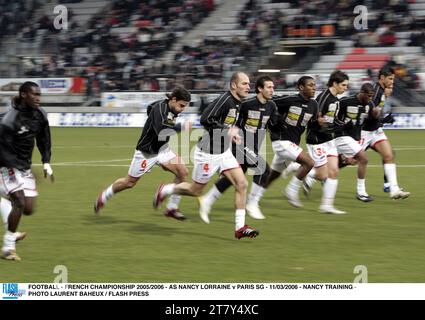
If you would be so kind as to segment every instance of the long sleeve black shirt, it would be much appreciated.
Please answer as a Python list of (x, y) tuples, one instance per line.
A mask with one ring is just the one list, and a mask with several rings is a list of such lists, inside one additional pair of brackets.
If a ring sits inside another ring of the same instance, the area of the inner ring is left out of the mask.
[(182, 130), (182, 126), (180, 123), (176, 124), (176, 119), (178, 115), (171, 110), (168, 104), (169, 100), (165, 98), (165, 100), (158, 101), (151, 105), (148, 110), (148, 119), (147, 119), (140, 138), (137, 144), (136, 149), (148, 155), (156, 155), (164, 145), (168, 143), (170, 136)]
[(198, 142), (197, 146), (204, 152), (212, 154), (220, 154), (225, 152), (230, 147), (231, 143), (230, 137), (228, 135), (228, 129), (232, 127), (235, 124), (239, 114), (241, 102), (238, 100), (228, 91), (221, 95), (208, 105), (201, 115), (200, 123), (204, 126), (205, 131), (202, 137)]
[(271, 141), (283, 140), (287, 140), (299, 145), (302, 133), (304, 132), (306, 127), (309, 122), (314, 121), (317, 117), (318, 106), (316, 101), (312, 99), (306, 100), (299, 94), (295, 95), (275, 97), (273, 100), (276, 104), (283, 121), (281, 125), (275, 126), (271, 131)]
[(49, 163), (51, 159), (51, 137), (49, 124), (46, 112), (40, 108), (33, 108), (20, 105), (13, 103), (12, 108), (1, 118), (0, 139), (0, 147), (2, 150), (0, 153), (0, 162), (2, 166), (13, 167), (20, 170), (26, 170), (31, 168), (33, 150), (36, 144), (41, 156), (42, 163)]

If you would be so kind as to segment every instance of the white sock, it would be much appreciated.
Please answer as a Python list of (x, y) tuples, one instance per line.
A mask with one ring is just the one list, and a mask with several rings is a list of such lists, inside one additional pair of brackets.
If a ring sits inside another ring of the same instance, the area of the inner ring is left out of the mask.
[(362, 195), (367, 195), (365, 184), (365, 179), (357, 179), (357, 194)]
[(392, 164), (384, 164), (384, 171), (387, 178), (388, 182), (390, 186), (390, 190), (391, 192), (395, 192), (399, 190), (398, 182), (397, 181), (396, 166), (393, 162)]
[(171, 195), (167, 204), (167, 209), (178, 209), (181, 198), (181, 196), (179, 195), (174, 194), (172, 195)]
[(235, 216), (235, 230), (237, 230), (243, 227), (244, 227), (245, 223), (245, 219), (246, 211), (245, 209), (236, 209)]
[(114, 195), (113, 188), (111, 184), (107, 189), (102, 192), (102, 202), (105, 203)]
[(0, 210), (3, 222), (5, 226), (5, 229), (8, 230), (8, 220), (12, 207), (11, 203), (8, 199), (2, 198), (0, 198)]
[(283, 172), (283, 178), (286, 175), (292, 174), (298, 171), (298, 170), (301, 166), (302, 165), (297, 162), (293, 161), (289, 163)]
[(311, 188), (315, 182), (316, 180), (316, 170), (313, 168), (312, 168), (304, 179), (305, 183)]
[(266, 189), (263, 187), (253, 182), (251, 188), (250, 195), (249, 193), (247, 203), (254, 203), (258, 205), (258, 204), (264, 193)]
[(293, 176), (291, 180), (286, 189), (291, 195), (294, 195), (298, 196), (299, 190), (301, 186), (302, 182), (302, 180), (300, 180), (295, 176)]
[(301, 166), (302, 165), (298, 163), (294, 161), (292, 162), (288, 165), (286, 169), (288, 173), (292, 173), (298, 171), (298, 170)]
[(315, 168), (313, 168), (308, 172), (307, 177), (308, 177), (312, 179), (316, 179), (316, 172)]
[(333, 206), (336, 193), (338, 184), (338, 180), (336, 179), (327, 178), (323, 186), (323, 194), (322, 198), (321, 205), (328, 206)]
[(211, 205), (223, 194), (217, 189), (216, 185), (212, 185), (214, 186), (203, 196), (202, 195), (203, 199), (209, 204)]
[(12, 250), (14, 250), (16, 247), (16, 237), (15, 233), (8, 231), (7, 230), (3, 238), (3, 251)]
[(175, 189), (176, 184), (172, 183), (174, 184), (167, 184), (163, 186), (163, 188), (161, 192), (163, 196), (167, 196), (172, 194), (174, 191), (174, 187)]

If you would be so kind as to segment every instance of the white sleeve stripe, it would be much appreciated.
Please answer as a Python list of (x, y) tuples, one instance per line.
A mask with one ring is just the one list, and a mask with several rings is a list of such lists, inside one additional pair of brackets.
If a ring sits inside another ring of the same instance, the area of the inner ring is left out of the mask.
[(289, 95), (289, 96), (278, 97), (278, 98), (273, 99), (273, 101), (278, 101), (283, 100), (288, 98), (293, 97), (293, 95)]
[(324, 105), (328, 98), (331, 93), (329, 91), (329, 93), (325, 95), (324, 93), (318, 102), (318, 108), (320, 112), (323, 108), (323, 104)]
[(160, 108), (161, 121), (162, 125), (164, 123), (164, 119), (162, 110), (161, 109), (164, 105), (163, 101), (162, 103), (161, 101)]
[[(215, 116), (218, 112), (221, 107), (225, 104), (230, 97), (230, 95), (227, 95), (225, 94), (218, 100), (216, 104), (212, 109), (210, 113), (207, 117), (207, 120), (210, 124), (210, 121), (209, 120), (212, 114)], [(224, 100), (221, 104), (220, 102), (223, 98)]]

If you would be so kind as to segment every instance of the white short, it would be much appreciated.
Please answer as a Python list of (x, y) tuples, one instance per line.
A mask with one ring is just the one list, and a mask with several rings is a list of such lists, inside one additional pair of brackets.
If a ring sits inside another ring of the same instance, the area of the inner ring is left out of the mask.
[(301, 147), (292, 142), (287, 140), (283, 141), (279, 140), (277, 141), (272, 141), (272, 148), (274, 152), (274, 155), (271, 166), (271, 169), (278, 172), (282, 172), (287, 166), (291, 161), (296, 161), (299, 156), (303, 151)]
[(349, 136), (341, 136), (343, 137), (338, 137), (334, 139), (336, 148), (338, 152), (338, 154), (341, 154), (347, 158), (352, 158), (362, 150), (362, 147), (359, 142), (355, 140), (351, 137)]
[(320, 144), (307, 144), (307, 148), (310, 155), (314, 161), (315, 162), (314, 167), (320, 167), (327, 164), (327, 157), (338, 157), (338, 153), (335, 144), (334, 140), (333, 140)]
[(222, 173), (222, 172), (240, 167), (238, 162), (232, 153), (230, 148), (222, 154), (212, 154), (206, 153), (197, 147), (196, 146), (194, 154), (194, 166), (192, 174), (192, 180), (196, 182), (201, 184), (205, 184), (209, 182), (209, 181), (216, 172)]
[(146, 173), (149, 172), (154, 165), (159, 165), (170, 161), (177, 156), (169, 147), (162, 150), (156, 155), (145, 156), (141, 151), (137, 150), (136, 149), (128, 172), (128, 175), (135, 178), (139, 178)]
[(360, 142), (362, 146), (362, 147), (365, 151), (367, 147), (373, 147), (378, 143), (382, 141), (388, 140), (386, 135), (383, 129), (381, 128), (376, 129), (378, 130), (370, 131), (366, 131), (362, 130), (361, 133), (361, 138)]
[(7, 197), (11, 193), (21, 190), (23, 190), (25, 197), (35, 197), (39, 195), (36, 189), (36, 182), (31, 170), (18, 170), (18, 169), (2, 167), (0, 170), (0, 195)]

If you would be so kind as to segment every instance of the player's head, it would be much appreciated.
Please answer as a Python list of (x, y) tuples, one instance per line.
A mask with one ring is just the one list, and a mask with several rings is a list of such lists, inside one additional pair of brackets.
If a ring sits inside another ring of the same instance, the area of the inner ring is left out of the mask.
[(392, 88), (394, 83), (395, 75), (394, 69), (393, 69), (390, 67), (385, 67), (381, 69), (380, 70), (378, 76), (378, 80), (380, 84), (384, 89), (387, 88)]
[(268, 100), (272, 99), (274, 92), (274, 85), (273, 80), (268, 76), (266, 75), (258, 77), (255, 84), (255, 91), (257, 95), (260, 94), (264, 99)]
[(250, 87), (249, 78), (244, 72), (236, 72), (231, 76), (230, 83), (230, 90), (235, 98), (239, 100), (246, 98), (249, 94)]
[(333, 88), (333, 89), (336, 93), (337, 94), (341, 94), (345, 92), (348, 88), (349, 78), (347, 74), (339, 70), (335, 70), (330, 76), (327, 84), (328, 88)]
[(176, 113), (181, 113), (189, 104), (191, 100), (191, 94), (185, 88), (181, 87), (176, 87), (170, 94), (166, 94), (167, 98), (169, 99), (169, 103), (168, 103), (171, 109)]
[(370, 103), (373, 99), (373, 98), (375, 91), (372, 84), (370, 83), (365, 83), (361, 86), (359, 94), (357, 96), (360, 102), (364, 105), (366, 105)]
[(38, 108), (40, 105), (40, 101), (41, 93), (39, 85), (35, 82), (27, 81), (22, 84), (19, 88), (19, 95), (17, 100), (18, 104), (22, 104), (28, 106), (32, 108)]
[(300, 77), (297, 83), (297, 87), (299, 91), (305, 98), (310, 99), (314, 98), (316, 89), (316, 84), (314, 78), (310, 76), (304, 76)]

